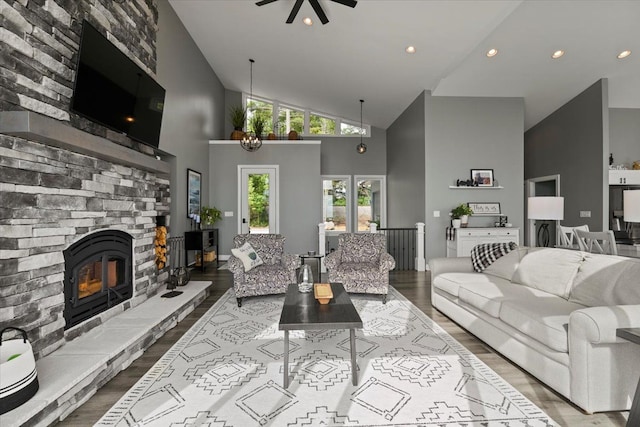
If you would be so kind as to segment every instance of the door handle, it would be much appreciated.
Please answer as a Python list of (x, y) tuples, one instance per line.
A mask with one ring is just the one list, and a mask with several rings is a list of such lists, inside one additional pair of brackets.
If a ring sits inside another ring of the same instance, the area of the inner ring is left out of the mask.
[(242, 221), (243, 224), (246, 224), (247, 222), (246, 218), (243, 218)]

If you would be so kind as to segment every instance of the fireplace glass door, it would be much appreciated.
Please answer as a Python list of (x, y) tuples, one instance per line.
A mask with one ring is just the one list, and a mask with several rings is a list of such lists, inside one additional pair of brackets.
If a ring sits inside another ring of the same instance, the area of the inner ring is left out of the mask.
[(110, 288), (114, 288), (120, 283), (124, 283), (125, 260), (116, 256), (104, 256), (88, 262), (79, 267), (76, 277), (78, 281), (77, 290), (77, 298), (80, 300), (106, 291)]

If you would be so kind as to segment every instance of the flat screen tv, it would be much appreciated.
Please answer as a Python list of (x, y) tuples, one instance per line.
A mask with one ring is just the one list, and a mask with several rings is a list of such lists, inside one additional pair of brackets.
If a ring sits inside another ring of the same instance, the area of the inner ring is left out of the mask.
[(131, 138), (158, 148), (164, 102), (165, 90), (89, 23), (84, 20), (73, 96), (71, 102), (71, 110), (78, 114), (112, 129), (126, 134)]

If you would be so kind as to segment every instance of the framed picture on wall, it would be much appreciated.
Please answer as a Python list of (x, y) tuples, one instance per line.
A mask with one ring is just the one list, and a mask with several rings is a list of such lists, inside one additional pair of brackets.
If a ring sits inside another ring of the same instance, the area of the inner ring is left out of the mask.
[(473, 211), (473, 215), (494, 215), (496, 216), (501, 214), (500, 203), (498, 202), (469, 202), (468, 205)]
[(480, 187), (493, 187), (494, 183), (493, 169), (471, 169), (471, 180), (475, 183)]
[(194, 170), (188, 169), (187, 170), (187, 217), (191, 217), (192, 214), (200, 215), (201, 201), (201, 189), (202, 185), (201, 180), (201, 173)]

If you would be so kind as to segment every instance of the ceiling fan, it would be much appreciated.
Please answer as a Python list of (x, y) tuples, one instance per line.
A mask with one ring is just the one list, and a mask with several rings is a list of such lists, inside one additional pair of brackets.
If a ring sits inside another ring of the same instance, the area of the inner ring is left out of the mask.
[[(318, 0), (308, 0), (323, 25), (329, 22), (328, 18), (320, 5)], [(296, 0), (292, 10), (286, 22), (288, 24), (292, 24), (304, 0)], [(332, 1), (353, 8), (357, 5), (357, 0), (330, 0)], [(261, 6), (278, 1), (276, 0), (263, 0), (256, 2), (256, 5)]]

